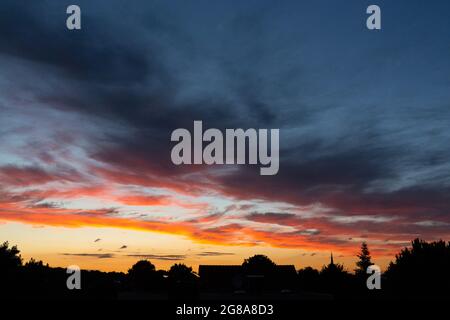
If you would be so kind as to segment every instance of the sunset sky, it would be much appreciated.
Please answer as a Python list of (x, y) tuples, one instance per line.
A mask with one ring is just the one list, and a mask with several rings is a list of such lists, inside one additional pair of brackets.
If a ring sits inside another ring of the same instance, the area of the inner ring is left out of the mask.
[[(55, 266), (79, 265), (84, 268), (125, 271), (138, 259), (148, 259), (160, 269), (179, 261), (196, 268), (200, 264), (240, 264), (244, 258), (260, 253), (270, 256), (276, 263), (319, 267), (328, 262), (331, 250), (336, 260), (352, 270), (361, 241), (367, 241), (375, 262), (383, 267), (416, 236), (427, 240), (450, 239), (450, 1), (282, 1), (249, 0), (243, 1), (33, 1), (3, 0), (0, 5), (0, 241), (18, 245), (25, 260), (34, 257)], [(280, 128), (280, 167), (277, 176), (261, 176), (255, 165), (174, 165), (170, 160), (171, 132), (178, 128), (192, 129), (194, 120), (202, 120), (204, 128)], [(382, 31), (369, 31), (366, 27), (366, 6), (376, 2), (382, 9)], [(66, 30), (67, 5), (78, 4), (82, 12), (82, 30)]]

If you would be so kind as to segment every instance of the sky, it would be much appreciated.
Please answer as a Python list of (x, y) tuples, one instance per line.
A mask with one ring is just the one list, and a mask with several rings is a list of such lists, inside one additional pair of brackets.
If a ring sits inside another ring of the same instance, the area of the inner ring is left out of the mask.
[[(138, 259), (148, 259), (160, 269), (181, 261), (196, 268), (199, 264), (239, 264), (249, 256), (260, 253), (270, 256), (276, 263), (319, 267), (329, 261), (330, 252), (351, 271), (361, 242), (367, 241), (375, 262), (383, 267), (416, 236), (426, 240), (450, 239), (450, 3), (446, 1), (247, 1), (50, 1), (3, 0), (0, 6), (0, 240), (17, 244), (25, 260), (34, 257), (55, 266), (79, 265), (84, 268), (125, 271)], [(178, 128), (192, 129), (194, 120), (202, 120), (204, 128), (280, 128), (280, 164), (277, 176), (261, 176), (257, 165), (174, 165), (170, 159), (172, 131)], [(82, 30), (66, 29), (66, 7), (72, 3), (81, 6)], [(366, 29), (366, 8), (373, 3), (381, 6), (382, 30)]]

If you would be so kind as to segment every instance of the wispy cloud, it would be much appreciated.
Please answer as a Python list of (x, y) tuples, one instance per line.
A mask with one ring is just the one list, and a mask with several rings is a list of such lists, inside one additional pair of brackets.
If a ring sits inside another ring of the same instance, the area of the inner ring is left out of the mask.
[(178, 261), (183, 260), (187, 257), (184, 255), (177, 255), (171, 254), (167, 255), (151, 254), (128, 254), (127, 256), (131, 257), (135, 257), (145, 259), (161, 260), (170, 261)]
[(114, 254), (110, 253), (96, 254), (98, 253), (62, 253), (59, 255), (68, 256), (87, 257), (91, 257), (101, 259), (105, 259), (114, 258), (115, 256)]
[(226, 252), (207, 251), (206, 251), (204, 252), (198, 253), (197, 256), (209, 257), (210, 256), (227, 256), (234, 255), (234, 253)]

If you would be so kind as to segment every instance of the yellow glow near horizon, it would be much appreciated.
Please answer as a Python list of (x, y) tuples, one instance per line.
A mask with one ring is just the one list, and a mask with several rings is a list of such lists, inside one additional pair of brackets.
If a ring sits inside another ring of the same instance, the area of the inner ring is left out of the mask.
[[(186, 256), (181, 260), (165, 260), (154, 258), (147, 258), (159, 269), (168, 269), (173, 263), (184, 263), (192, 267), (196, 272), (199, 264), (241, 264), (244, 259), (255, 254), (265, 254), (278, 264), (293, 264), (298, 268), (309, 266), (318, 268), (329, 262), (329, 252), (316, 252), (312, 255), (311, 251), (263, 246), (250, 247), (242, 246), (208, 245), (195, 242), (182, 236), (114, 228), (95, 228), (91, 227), (75, 228), (40, 226), (33, 226), (26, 224), (8, 222), (0, 224), (0, 242), (9, 241), (10, 245), (17, 245), (25, 262), (32, 258), (43, 261), (53, 267), (65, 267), (75, 264), (84, 269), (96, 269), (104, 271), (121, 271), (125, 272), (138, 260), (145, 259), (147, 255), (162, 256), (179, 255)], [(335, 251), (335, 261), (344, 264), (348, 271), (353, 271), (356, 257), (351, 256), (339, 257), (339, 253)], [(387, 265), (390, 257), (380, 257), (375, 262), (383, 268)], [(112, 254), (111, 258), (97, 258), (98, 254)], [(219, 255), (200, 255), (205, 252), (215, 252)], [(96, 238), (101, 241), (95, 242)]]

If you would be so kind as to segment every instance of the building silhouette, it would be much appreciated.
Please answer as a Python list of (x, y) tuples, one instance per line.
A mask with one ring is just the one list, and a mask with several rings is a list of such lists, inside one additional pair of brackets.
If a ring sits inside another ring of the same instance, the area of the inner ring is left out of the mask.
[(274, 266), (273, 270), (262, 272), (258, 272), (246, 271), (242, 265), (199, 265), (200, 288), (205, 291), (216, 292), (252, 293), (259, 293), (265, 291), (288, 291), (294, 289), (297, 281), (297, 273), (294, 265), (278, 265)]

